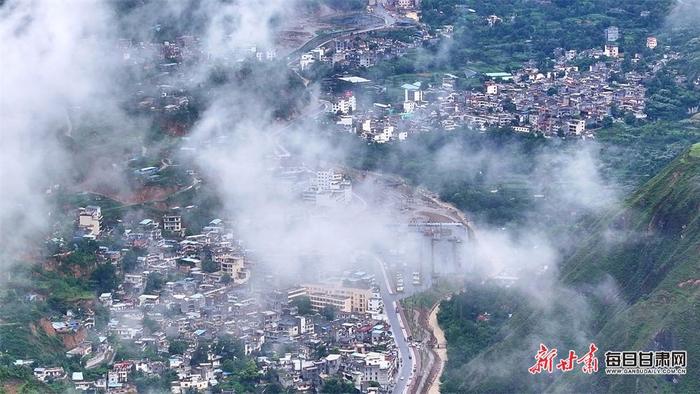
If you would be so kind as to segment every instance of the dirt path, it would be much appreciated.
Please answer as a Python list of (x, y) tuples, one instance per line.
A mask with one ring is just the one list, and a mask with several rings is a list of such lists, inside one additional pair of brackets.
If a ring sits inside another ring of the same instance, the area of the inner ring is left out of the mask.
[(434, 367), (437, 371), (429, 385), (427, 392), (430, 394), (440, 394), (440, 377), (444, 369), (445, 364), (447, 361), (447, 356), (446, 341), (443, 330), (440, 327), (437, 321), (437, 317), (440, 307), (440, 303), (438, 303), (432, 310), (429, 316), (428, 323), (430, 329), (436, 341), (435, 347), (433, 348), (434, 352), (437, 356), (435, 362)]
[(421, 369), (418, 370), (414, 384), (409, 388), (409, 392), (417, 394), (430, 393), (438, 394), (440, 391), (440, 378), (447, 360), (446, 340), (443, 331), (439, 326), (437, 320), (437, 315), (439, 311), (439, 305), (444, 298), (429, 309), (420, 309), (414, 312), (414, 316), (415, 322), (412, 331), (414, 338), (419, 338), (421, 345), (417, 352), (417, 356), (420, 360)]

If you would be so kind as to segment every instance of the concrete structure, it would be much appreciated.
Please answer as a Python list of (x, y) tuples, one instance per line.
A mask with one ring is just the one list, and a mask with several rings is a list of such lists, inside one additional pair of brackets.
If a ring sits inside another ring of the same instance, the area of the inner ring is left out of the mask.
[(611, 26), (605, 29), (605, 36), (606, 42), (616, 42), (619, 38), (620, 37), (619, 32), (619, 28), (615, 26)]
[(397, 3), (398, 8), (408, 9), (413, 8), (414, 8), (415, 4), (414, 0), (398, 0)]
[(178, 233), (182, 231), (182, 219), (180, 215), (163, 215), (163, 230), (169, 232)]
[(646, 42), (646, 47), (650, 49), (652, 49), (656, 48), (658, 44), (657, 39), (657, 38), (653, 36), (648, 36)]
[(487, 81), (485, 84), (485, 88), (486, 94), (493, 95), (499, 94), (498, 93), (498, 85), (495, 83), (491, 81)]
[(308, 69), (316, 60), (313, 53), (306, 53), (301, 55), (300, 62), (300, 67), (302, 71)]
[(362, 371), (363, 374), (361, 380), (363, 383), (372, 381), (377, 382), (385, 389), (389, 387), (393, 382), (393, 377), (396, 371), (397, 363), (395, 357), (389, 357), (385, 354), (373, 352), (368, 352), (364, 358), (364, 367)]
[(619, 56), (619, 49), (617, 45), (610, 44), (606, 44), (604, 47), (604, 55), (608, 57), (612, 57), (615, 58)]
[(352, 92), (347, 92), (342, 96), (331, 101), (331, 105), (328, 110), (333, 113), (339, 113), (346, 114), (356, 111), (356, 99)]
[(221, 271), (231, 277), (235, 283), (245, 283), (249, 278), (249, 272), (245, 266), (245, 258), (239, 255), (228, 253), (224, 254), (216, 255), (212, 258), (215, 262), (219, 263)]
[(86, 231), (89, 235), (98, 236), (101, 232), (101, 220), (102, 222), (101, 208), (98, 206), (87, 206), (79, 209), (79, 213), (78, 226)]
[(325, 170), (317, 171), (314, 178), (311, 180), (309, 189), (305, 190), (302, 196), (304, 200), (319, 206), (331, 207), (350, 203), (352, 199), (352, 183), (341, 174), (330, 169), (331, 170)]
[(572, 119), (568, 124), (568, 131), (570, 134), (574, 134), (579, 135), (584, 132), (586, 127), (586, 123), (585, 120), (581, 119)]
[(416, 82), (412, 84), (405, 84), (401, 86), (405, 93), (405, 101), (422, 102), (423, 100), (423, 91), (421, 88), (421, 82)]

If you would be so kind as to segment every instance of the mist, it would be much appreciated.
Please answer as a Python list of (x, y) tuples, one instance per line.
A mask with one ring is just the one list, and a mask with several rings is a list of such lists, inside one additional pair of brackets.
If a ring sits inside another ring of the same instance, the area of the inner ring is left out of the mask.
[(700, 0), (681, 0), (676, 1), (671, 11), (665, 21), (666, 27), (669, 27), (673, 29), (691, 27), (689, 28), (697, 27), (697, 21), (700, 20)]
[(110, 39), (109, 14), (103, 6), (94, 2), (83, 3), (83, 12), (76, 12), (56, 2), (10, 2), (0, 7), (0, 48), (3, 53), (0, 82), (0, 111), (2, 135), (0, 162), (0, 179), (3, 198), (0, 204), (0, 241), (3, 245), (0, 263), (4, 267), (12, 261), (11, 255), (29, 244), (37, 244), (36, 236), (46, 230), (50, 221), (51, 208), (45, 199), (52, 193), (65, 186), (72, 159), (61, 140), (75, 131), (77, 124), (72, 118), (76, 113), (93, 114), (114, 109), (112, 77), (113, 64), (107, 60), (105, 41)]
[[(11, 2), (0, 7), (0, 43), (3, 54), (0, 86), (3, 136), (0, 175), (4, 197), (0, 203), (0, 236), (4, 253), (11, 253), (40, 238), (51, 223), (51, 208), (46, 198), (58, 188), (72, 188), (75, 157), (60, 140), (77, 132), (75, 119), (101, 119), (106, 125), (102, 149), (116, 153), (106, 160), (105, 170), (91, 176), (110, 180), (118, 188), (128, 188), (123, 178), (112, 176), (111, 165), (143, 145), (139, 136), (151, 123), (123, 112), (120, 96), (128, 93), (117, 83), (126, 72), (123, 60), (113, 54), (115, 42), (126, 35), (143, 39), (153, 37), (153, 26), (158, 20), (195, 21), (205, 57), (216, 61), (186, 65), (173, 80), (207, 92), (205, 104), (186, 141), (177, 146), (189, 148), (177, 158), (193, 164), (224, 205), (222, 214), (257, 262), (281, 277), (295, 277), (309, 269), (307, 256), (320, 256), (322, 270), (336, 270), (353, 267), (355, 257), (365, 252), (386, 251), (398, 243), (397, 225), (406, 225), (411, 218), (385, 198), (385, 191), (374, 183), (353, 179), (353, 193), (348, 204), (321, 208), (304, 201), (298, 185), (308, 183), (315, 171), (333, 169), (343, 174), (348, 152), (324, 139), (313, 137), (324, 131), (303, 116), (317, 112), (317, 87), (311, 87), (308, 101), (299, 100), (292, 116), (301, 117), (301, 122), (289, 124), (281, 120), (270, 101), (285, 94), (286, 78), (290, 78), (284, 59), (264, 68), (239, 61), (239, 53), (251, 47), (274, 48), (278, 20), (294, 13), (295, 2), (251, 0), (223, 4), (211, 1), (198, 4), (174, 2), (146, 4), (145, 8), (118, 16), (106, 4), (83, 2), (79, 13), (56, 2)], [(600, 175), (595, 143), (587, 143), (572, 151), (545, 150), (532, 155), (524, 187), (532, 195), (544, 195), (544, 199), (527, 212), (523, 223), (505, 228), (473, 218), (480, 213), (467, 212), (475, 235), (467, 247), (469, 271), (485, 279), (505, 274), (521, 278), (513, 286), (537, 309), (564, 317), (550, 321), (540, 336), (546, 340), (573, 336), (579, 344), (587, 343), (588, 306), (577, 290), (562, 285), (557, 274), (566, 249), (575, 245), (560, 245), (561, 237), (547, 228), (547, 218), (556, 218), (556, 226), (573, 226), (582, 215), (605, 212), (620, 203), (613, 184)], [(456, 173), (497, 183), (510, 176), (519, 163), (488, 147), (470, 147), (449, 144), (441, 148), (431, 173)], [(215, 66), (235, 76), (217, 87), (207, 85)], [(289, 183), (281, 173), (290, 168), (299, 169), (298, 178)], [(125, 142), (118, 138), (125, 129), (134, 131), (136, 138)], [(601, 283), (615, 297), (614, 283)], [(479, 368), (473, 362), (466, 367), (472, 372)], [(280, 91), (265, 90), (271, 85)], [(154, 11), (144, 18), (144, 10)]]

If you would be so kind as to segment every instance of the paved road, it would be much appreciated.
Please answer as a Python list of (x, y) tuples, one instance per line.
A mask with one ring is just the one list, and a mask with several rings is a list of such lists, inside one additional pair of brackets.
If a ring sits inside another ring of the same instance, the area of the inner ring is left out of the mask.
[(396, 394), (407, 392), (407, 387), (411, 379), (415, 360), (415, 355), (407, 339), (406, 322), (397, 310), (398, 300), (403, 296), (394, 292), (390, 283), (388, 275), (384, 267), (384, 263), (377, 255), (372, 255), (379, 266), (382, 273), (382, 279), (377, 281), (380, 287), (384, 306), (384, 311), (388, 319), (399, 353), (399, 369), (396, 375), (396, 384), (392, 392)]

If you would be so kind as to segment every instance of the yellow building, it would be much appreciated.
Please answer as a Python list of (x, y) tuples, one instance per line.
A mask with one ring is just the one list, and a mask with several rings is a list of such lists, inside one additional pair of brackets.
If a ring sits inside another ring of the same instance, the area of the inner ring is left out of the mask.
[(372, 296), (371, 289), (358, 288), (348, 287), (341, 284), (343, 283), (325, 283), (323, 284), (305, 284), (301, 286), (305, 289), (305, 293), (295, 293), (298, 295), (304, 295), (309, 296), (313, 310), (319, 311), (328, 306), (332, 306), (342, 312), (349, 313), (368, 313), (368, 303)]
[(234, 281), (234, 283), (246, 283), (249, 277), (249, 271), (245, 265), (245, 257), (231, 253), (223, 253), (221, 254), (217, 254), (213, 256), (213, 261), (220, 264), (221, 271), (229, 275)]

